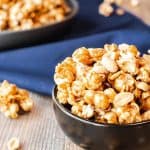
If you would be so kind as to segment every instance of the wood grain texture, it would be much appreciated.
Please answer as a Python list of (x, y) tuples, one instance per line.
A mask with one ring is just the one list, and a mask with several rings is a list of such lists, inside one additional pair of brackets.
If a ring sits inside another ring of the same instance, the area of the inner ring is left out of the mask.
[(29, 113), (21, 116), (16, 120), (12, 120), (5, 117), (1, 114), (0, 115), (0, 150), (7, 150), (7, 143), (12, 137), (16, 137), (19, 138), (22, 146), (22, 150), (82, 150), (77, 146), (75, 145), (66, 137), (57, 124), (54, 113), (52, 107), (52, 101), (50, 97), (42, 96), (41, 96), (37, 94), (31, 93), (31, 97), (34, 99), (35, 103), (34, 109)]

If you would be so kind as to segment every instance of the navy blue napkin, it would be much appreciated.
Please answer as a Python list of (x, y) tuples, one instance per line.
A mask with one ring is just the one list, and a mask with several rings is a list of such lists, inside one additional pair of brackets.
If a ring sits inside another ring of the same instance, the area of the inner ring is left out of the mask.
[(70, 31), (64, 37), (66, 41), (57, 42), (44, 45), (27, 48), (17, 49), (12, 51), (0, 52), (0, 81), (6, 79), (24, 88), (37, 92), (50, 95), (52, 88), (54, 84), (53, 79), (54, 69), (57, 63), (64, 59), (66, 56), (70, 56), (75, 49), (82, 46), (91, 47), (102, 47), (106, 43), (126, 43), (133, 44), (137, 45), (142, 52), (146, 52), (147, 49), (150, 48), (150, 27), (145, 25), (136, 18), (129, 14), (128, 13), (123, 16), (112, 15), (112, 17), (106, 18), (98, 14), (98, 10), (99, 0), (93, 0), (95, 1), (87, 0), (80, 0), (80, 11), (74, 22)]

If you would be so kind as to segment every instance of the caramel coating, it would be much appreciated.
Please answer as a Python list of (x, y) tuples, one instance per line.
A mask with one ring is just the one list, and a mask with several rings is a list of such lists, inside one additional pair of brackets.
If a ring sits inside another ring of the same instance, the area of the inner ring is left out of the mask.
[(0, 3), (0, 19), (1, 17), (0, 24), (0, 31), (9, 30), (26, 30), (43, 26), (50, 24), (55, 24), (53, 23), (59, 22), (65, 19), (65, 17), (69, 14), (71, 10), (64, 0), (8, 0), (10, 1), (5, 0), (1, 0)]
[(3, 81), (0, 87), (0, 110), (5, 116), (10, 118), (15, 119), (19, 117), (19, 113), (20, 109), (21, 109), (26, 112), (28, 112), (32, 110), (33, 106), (33, 101), (34, 100), (30, 99), (28, 91), (24, 90), (25, 89), (20, 89), (14, 84), (12, 84), (5, 80), (6, 81)]
[(122, 44), (118, 45), (114, 44), (107, 44), (102, 48), (90, 48), (82, 47), (76, 50), (75, 51), (72, 56), (67, 58), (56, 66), (54, 78), (56, 84), (58, 88), (57, 97), (60, 103), (65, 104), (63, 105), (70, 104), (71, 106), (71, 112), (76, 115), (82, 118), (87, 119), (94, 119), (94, 121), (101, 123), (122, 124), (126, 124), (139, 122), (145, 120), (149, 120), (150, 102), (150, 55), (145, 54), (141, 56), (139, 51), (135, 45)]
[(7, 146), (8, 150), (19, 150), (20, 146), (20, 142), (18, 138), (14, 137), (12, 138), (8, 141)]
[[(114, 4), (118, 6), (122, 6), (124, 1), (125, 0), (103, 0), (102, 3), (100, 3), (98, 11), (99, 13), (100, 14), (106, 17), (107, 17), (111, 16), (114, 12), (118, 15), (121, 16), (125, 14), (125, 10), (119, 7), (118, 9), (118, 7), (116, 8), (113, 7)], [(131, 6), (132, 7), (136, 7), (140, 4), (140, 0), (129, 0), (127, 1), (129, 6), (130, 4)]]
[(98, 92), (100, 93), (95, 94), (94, 98), (94, 102), (95, 108), (106, 109), (108, 108), (110, 103), (108, 97), (102, 92)]

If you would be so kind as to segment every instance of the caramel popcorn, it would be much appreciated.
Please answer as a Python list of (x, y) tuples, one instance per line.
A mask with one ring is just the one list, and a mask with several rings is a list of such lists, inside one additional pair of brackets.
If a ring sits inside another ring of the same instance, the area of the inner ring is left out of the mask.
[(19, 150), (20, 146), (20, 143), (18, 138), (14, 137), (10, 139), (7, 144), (8, 150)]
[(64, 0), (13, 0), (9, 1), (1, 0), (0, 3), (0, 31), (7, 30), (24, 30), (38, 27), (49, 24), (52, 24), (56, 22), (59, 22), (65, 19), (65, 17), (69, 14), (71, 10)]
[(23, 89), (19, 89), (16, 85), (12, 84), (5, 80), (5, 82), (4, 80), (0, 86), (0, 110), (5, 116), (10, 118), (15, 119), (19, 117), (19, 111), (22, 110), (25, 112), (30, 112), (33, 106), (33, 102), (32, 98), (31, 100), (27, 91)]
[(111, 15), (113, 13), (114, 9), (109, 3), (104, 3), (106, 2), (102, 3), (99, 7), (99, 13), (104, 16), (107, 17)]
[(107, 44), (102, 48), (90, 48), (82, 47), (76, 50), (72, 55), (72, 57), (68, 57), (63, 61), (56, 66), (54, 78), (56, 84), (58, 89), (57, 94), (58, 101), (64, 105), (69, 104), (73, 114), (85, 119), (89, 119), (99, 123), (126, 124), (139, 122), (150, 119), (149, 115), (150, 113), (150, 55), (141, 55), (137, 47), (133, 45), (123, 44), (118, 45), (114, 44)]
[(94, 104), (95, 108), (99, 108), (104, 110), (108, 108), (110, 104), (108, 97), (103, 93), (105, 92), (99, 92), (97, 93), (96, 93), (93, 100), (94, 100)]
[[(121, 6), (123, 5), (124, 0), (104, 0), (99, 6), (98, 12), (100, 12), (98, 13), (106, 17), (107, 17), (111, 16), (114, 12), (118, 15), (120, 15), (118, 16), (124, 15), (125, 11), (121, 8), (119, 8), (115, 9), (113, 6), (114, 4), (120, 7)], [(132, 6), (132, 7), (136, 7), (140, 4), (140, 0), (127, 0), (128, 4)]]

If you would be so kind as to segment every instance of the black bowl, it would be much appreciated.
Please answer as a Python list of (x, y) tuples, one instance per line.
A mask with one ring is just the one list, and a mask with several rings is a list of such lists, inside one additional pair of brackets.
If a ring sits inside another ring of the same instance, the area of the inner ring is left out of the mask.
[(137, 123), (125, 125), (104, 124), (101, 124), (85, 120), (74, 115), (66, 108), (61, 104), (58, 101), (56, 97), (57, 89), (56, 87), (55, 87), (52, 94), (53, 94), (53, 105), (56, 118), (61, 128), (64, 132), (73, 142), (82, 147), (86, 149), (95, 150), (150, 150), (150, 141), (149, 143), (150, 137), (150, 121), (148, 121)]
[(22, 47), (27, 46), (33, 45), (38, 43), (52, 41), (60, 38), (60, 36), (67, 32), (66, 29), (68, 29), (68, 26), (71, 25), (73, 19), (76, 15), (78, 11), (78, 4), (77, 0), (66, 0), (67, 4), (70, 6), (71, 10), (70, 14), (67, 16), (66, 17), (63, 21), (49, 25), (47, 25), (31, 29), (27, 30), (13, 31), (9, 30), (3, 31), (0, 32), (0, 50), (4, 50), (6, 49)]

